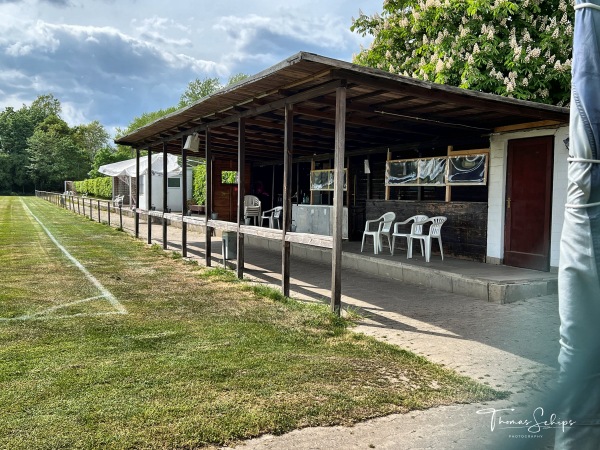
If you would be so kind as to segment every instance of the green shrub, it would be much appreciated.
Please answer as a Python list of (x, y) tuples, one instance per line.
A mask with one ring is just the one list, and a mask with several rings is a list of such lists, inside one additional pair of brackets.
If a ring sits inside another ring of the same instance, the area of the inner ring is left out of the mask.
[(193, 189), (192, 196), (195, 201), (198, 205), (206, 205), (206, 164), (198, 164), (193, 170)]
[(75, 189), (78, 194), (86, 194), (95, 197), (108, 199), (112, 198), (112, 177), (97, 177), (99, 178), (88, 179), (74, 182)]

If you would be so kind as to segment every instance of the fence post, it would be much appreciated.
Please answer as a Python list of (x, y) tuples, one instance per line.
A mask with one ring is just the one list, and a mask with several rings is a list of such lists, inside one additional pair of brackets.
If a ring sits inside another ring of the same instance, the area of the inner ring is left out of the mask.
[(122, 206), (120, 203), (119, 208), (119, 215), (120, 225), (120, 229), (123, 230), (123, 226), (122, 211)]
[(97, 200), (98, 214), (98, 223), (101, 223), (100, 205), (100, 200)]
[(111, 220), (111, 210), (110, 201), (107, 201), (107, 211), (108, 225), (110, 228)]

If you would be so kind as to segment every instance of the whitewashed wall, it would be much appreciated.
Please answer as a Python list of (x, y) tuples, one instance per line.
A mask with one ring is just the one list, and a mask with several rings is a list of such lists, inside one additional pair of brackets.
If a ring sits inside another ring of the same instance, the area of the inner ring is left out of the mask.
[[(154, 205), (157, 211), (162, 211), (163, 207), (163, 178), (161, 174), (154, 174), (152, 180), (152, 191), (151, 204)], [(182, 193), (181, 188), (167, 188), (167, 204), (172, 212), (182, 212)], [(149, 209), (147, 193), (148, 174), (147, 173), (139, 180), (144, 183), (143, 190), (143, 194), (140, 194), (140, 204), (143, 209)], [(188, 168), (187, 193), (187, 198), (190, 199), (192, 191), (192, 170)], [(182, 186), (181, 175), (168, 178), (180, 178), (180, 186)]]
[(566, 201), (567, 177), (567, 161), (568, 151), (563, 141), (568, 137), (568, 127), (564, 126), (557, 129), (546, 129), (514, 132), (491, 136), (490, 142), (490, 157), (488, 187), (489, 187), (488, 206), (487, 262), (498, 264), (502, 262), (504, 249), (505, 208), (507, 148), (509, 140), (546, 136), (554, 136), (553, 190), (552, 203), (550, 260), (551, 271), (555, 271), (558, 267), (559, 257), (559, 246), (564, 214), (564, 205)]

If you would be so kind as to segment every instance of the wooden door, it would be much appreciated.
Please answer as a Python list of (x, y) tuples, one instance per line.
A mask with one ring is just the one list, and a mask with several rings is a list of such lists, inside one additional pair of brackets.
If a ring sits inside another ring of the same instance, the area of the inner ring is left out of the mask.
[[(231, 160), (215, 160), (213, 163), (213, 212), (218, 213), (218, 220), (237, 222), (237, 197), (238, 185), (223, 182), (223, 172), (233, 172), (237, 171), (237, 161)], [(246, 163), (245, 172), (245, 192), (250, 193), (250, 184), (251, 172), (250, 165)]]
[(514, 266), (545, 271), (549, 271), (549, 262), (552, 186), (553, 136), (514, 140), (509, 141), (508, 146), (507, 175), (507, 185), (505, 206), (506, 210), (504, 264)]

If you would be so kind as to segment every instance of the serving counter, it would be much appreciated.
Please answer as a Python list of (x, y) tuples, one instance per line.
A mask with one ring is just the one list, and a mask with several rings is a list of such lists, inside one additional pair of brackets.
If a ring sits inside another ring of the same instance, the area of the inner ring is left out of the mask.
[[(333, 236), (333, 219), (332, 214), (334, 206), (326, 205), (292, 204), (292, 218), (293, 222), (296, 226), (296, 232), (303, 233), (317, 234), (329, 236)], [(348, 239), (348, 208), (343, 206), (343, 212), (342, 239)]]

